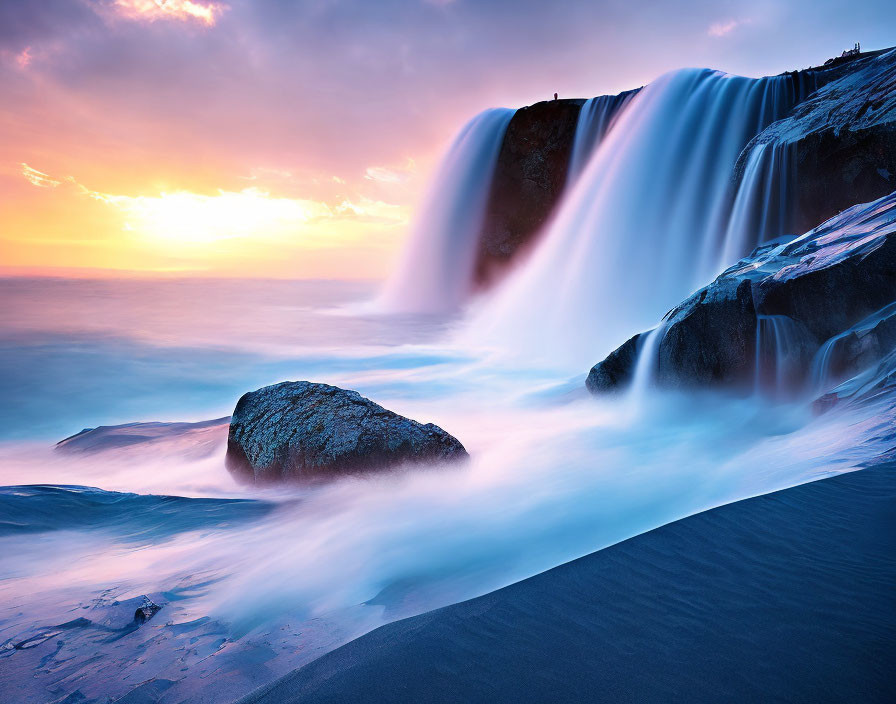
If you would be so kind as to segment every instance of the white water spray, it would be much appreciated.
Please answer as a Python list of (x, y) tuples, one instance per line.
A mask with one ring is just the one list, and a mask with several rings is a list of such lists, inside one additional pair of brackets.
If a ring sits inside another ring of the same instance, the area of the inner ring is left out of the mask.
[(455, 139), (440, 167), (413, 227), (410, 239), (396, 273), (387, 284), (380, 298), (381, 307), (390, 312), (413, 313), (437, 313), (454, 311), (463, 304), (472, 291), (475, 256), (484, 218), (495, 166), (507, 127), (515, 111), (503, 108), (485, 110), (467, 123)]

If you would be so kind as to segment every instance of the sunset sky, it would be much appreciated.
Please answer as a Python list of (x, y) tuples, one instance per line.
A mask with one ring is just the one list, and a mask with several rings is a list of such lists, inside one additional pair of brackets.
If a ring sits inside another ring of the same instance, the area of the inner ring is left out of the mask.
[(455, 130), (474, 113), (491, 106), (522, 106), (551, 96), (586, 97), (635, 87), (674, 67), (707, 66), (748, 75), (766, 75), (819, 63), (861, 40), (864, 50), (896, 45), (896, 3), (812, 0), (792, 2), (699, 0), (695, 2), (528, 0), (228, 0), (0, 0), (0, 273), (95, 275), (191, 273), (230, 276), (382, 278), (388, 270), (431, 170)]

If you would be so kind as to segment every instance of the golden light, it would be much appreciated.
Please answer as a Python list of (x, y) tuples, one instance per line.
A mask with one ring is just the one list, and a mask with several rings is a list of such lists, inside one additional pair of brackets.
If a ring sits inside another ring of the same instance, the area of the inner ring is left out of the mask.
[(190, 271), (229, 275), (365, 278), (384, 275), (391, 261), (391, 252), (408, 222), (408, 207), (360, 196), (326, 201), (289, 197), (258, 187), (200, 193), (183, 189), (136, 195), (93, 190), (71, 176), (52, 175), (22, 162), (19, 176), (32, 186), (41, 206), (33, 205), (7, 221), (8, 232), (0, 234), (0, 256), (6, 266), (83, 267), (136, 271)]
[(91, 191), (86, 194), (118, 209), (125, 218), (127, 229), (154, 239), (187, 244), (203, 244), (225, 239), (258, 237), (269, 238), (296, 237), (304, 225), (315, 218), (333, 216), (327, 204), (313, 201), (273, 197), (267, 192), (254, 188), (248, 188), (238, 192), (220, 191), (215, 196), (182, 191), (147, 197), (105, 194)]
[(48, 175), (33, 168), (22, 162), (22, 174), (29, 182), (38, 187), (49, 188), (53, 188), (60, 185), (61, 181), (53, 179)]

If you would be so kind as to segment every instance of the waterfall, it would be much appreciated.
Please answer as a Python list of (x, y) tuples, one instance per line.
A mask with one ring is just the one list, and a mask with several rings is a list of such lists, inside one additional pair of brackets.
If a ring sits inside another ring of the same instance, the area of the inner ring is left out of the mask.
[(631, 91), (613, 96), (600, 96), (588, 99), (583, 105), (577, 122), (567, 182), (573, 184), (585, 167), (589, 158), (596, 146), (600, 143), (615, 121), (621, 111), (636, 93)]
[(850, 337), (859, 337), (865, 332), (873, 329), (882, 323), (896, 318), (896, 301), (876, 311), (848, 329), (828, 339), (815, 354), (812, 360), (809, 376), (810, 380), (810, 390), (816, 394), (825, 391), (832, 385), (840, 381), (842, 377), (842, 369), (836, 369), (835, 359), (838, 355), (838, 348)]
[[(639, 91), (596, 149), (528, 262), (477, 313), (469, 331), (472, 341), (515, 351), (572, 370), (590, 365), (633, 333), (651, 327), (669, 309), (732, 262), (724, 243), (736, 241), (737, 257), (747, 254), (762, 238), (775, 233), (770, 225), (762, 234), (750, 230), (752, 219), (735, 212), (734, 170), (740, 153), (759, 131), (788, 112), (803, 96), (798, 81), (788, 75), (753, 80), (709, 70), (689, 69), (668, 73)], [(745, 179), (751, 179), (770, 168), (769, 158), (757, 154)], [(746, 211), (752, 196), (740, 198), (740, 211)], [(762, 216), (767, 223), (777, 222), (776, 213)], [(779, 180), (766, 178), (764, 182), (780, 188)], [(755, 183), (744, 181), (740, 188), (755, 189)]]
[[(737, 192), (725, 233), (721, 254), (722, 265), (732, 264), (758, 244), (792, 232), (792, 194), (796, 173), (796, 150), (791, 144), (762, 143), (751, 149), (746, 158), (740, 187)], [(702, 253), (703, 259), (718, 260), (718, 253), (709, 249)]]
[(793, 319), (782, 315), (757, 315), (755, 359), (755, 390), (757, 394), (781, 400), (800, 387), (802, 366), (801, 359), (803, 331)]
[(396, 273), (387, 283), (379, 299), (380, 306), (389, 312), (435, 313), (455, 310), (463, 304), (471, 292), (476, 251), (496, 163), (507, 127), (515, 111), (503, 108), (485, 110), (468, 122), (456, 137), (440, 165), (421, 210), (415, 219), (410, 238)]
[(661, 324), (655, 328), (641, 335), (638, 353), (638, 357), (633, 374), (632, 381), (629, 391), (629, 397), (637, 402), (641, 400), (655, 383), (658, 370), (659, 358), (659, 346), (665, 331), (665, 324)]
[(839, 334), (827, 340), (818, 351), (813, 359), (810, 371), (810, 379), (811, 389), (816, 392), (820, 392), (824, 390), (828, 380), (831, 376), (831, 360), (834, 349), (838, 342), (853, 332), (850, 330)]

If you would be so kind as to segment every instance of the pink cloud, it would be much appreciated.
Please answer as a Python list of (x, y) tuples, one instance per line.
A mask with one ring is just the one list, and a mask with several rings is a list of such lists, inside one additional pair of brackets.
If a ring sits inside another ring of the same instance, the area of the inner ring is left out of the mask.
[(26, 46), (16, 57), (16, 62), (19, 67), (23, 69), (28, 67), (33, 59), (31, 46)]
[(738, 27), (744, 24), (748, 24), (749, 20), (730, 19), (730, 20), (714, 23), (707, 29), (707, 34), (712, 37), (722, 37), (729, 34)]

